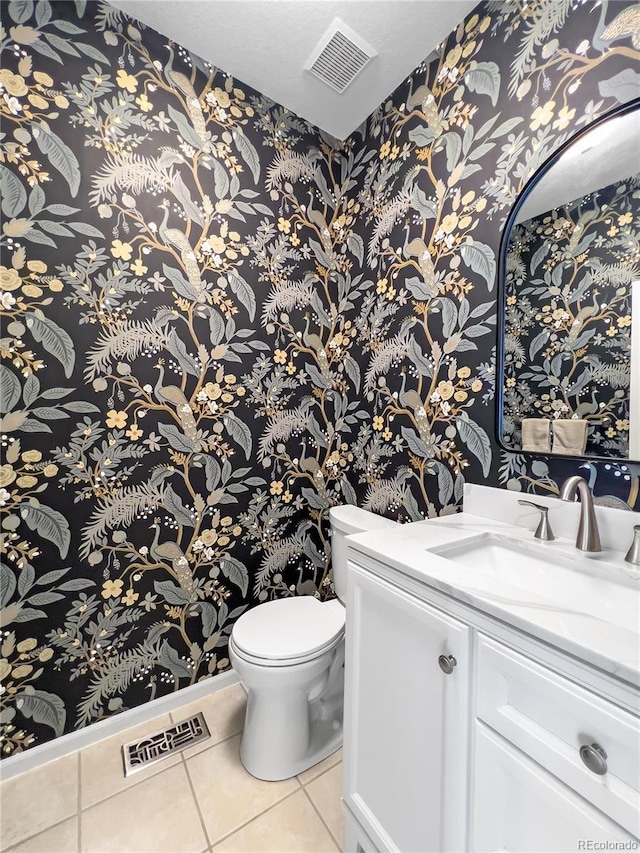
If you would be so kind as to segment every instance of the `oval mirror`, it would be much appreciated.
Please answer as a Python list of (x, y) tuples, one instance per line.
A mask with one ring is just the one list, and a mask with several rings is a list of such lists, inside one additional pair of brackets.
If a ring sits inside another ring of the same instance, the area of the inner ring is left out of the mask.
[(498, 378), (498, 439), (507, 450), (640, 461), (640, 99), (620, 108), (573, 137), (538, 170), (520, 195), (508, 219), (502, 239), (499, 268)]

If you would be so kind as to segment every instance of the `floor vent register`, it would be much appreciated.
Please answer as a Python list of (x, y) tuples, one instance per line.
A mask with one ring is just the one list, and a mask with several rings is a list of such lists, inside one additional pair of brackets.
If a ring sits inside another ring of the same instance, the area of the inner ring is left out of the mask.
[(199, 713), (193, 717), (143, 739), (122, 746), (125, 778), (152, 765), (173, 754), (210, 738), (210, 734), (202, 713)]

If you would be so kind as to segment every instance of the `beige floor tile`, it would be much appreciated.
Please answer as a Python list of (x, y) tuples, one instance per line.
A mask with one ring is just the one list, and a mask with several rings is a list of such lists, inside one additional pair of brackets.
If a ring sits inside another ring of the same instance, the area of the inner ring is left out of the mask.
[(208, 845), (204, 834), (184, 766), (180, 763), (81, 813), (81, 848), (83, 853), (170, 853), (199, 853)]
[(240, 737), (235, 736), (188, 759), (187, 765), (211, 843), (232, 832), (297, 789), (299, 785), (296, 778), (279, 782), (263, 782), (252, 777), (242, 766), (239, 755)]
[(341, 800), (343, 771), (343, 764), (338, 764), (308, 784), (305, 788), (322, 818), (326, 823), (341, 849), (344, 841), (344, 814)]
[(213, 847), (214, 853), (335, 853), (338, 848), (306, 797), (303, 791), (299, 791), (278, 804), (243, 827), (238, 831)]
[(77, 853), (78, 847), (78, 817), (75, 816), (23, 842), (12, 848), (8, 853)]
[(81, 768), (81, 808), (86, 808), (161, 772), (181, 761), (180, 754), (168, 756), (158, 763), (125, 778), (124, 773), (122, 753), (122, 745), (162, 730), (171, 725), (170, 715), (166, 714), (139, 726), (131, 728), (83, 749), (80, 754)]
[(302, 773), (297, 776), (302, 785), (306, 785), (309, 782), (329, 769), (342, 761), (343, 751), (339, 749), (322, 761)]
[(0, 849), (4, 850), (76, 814), (78, 803), (78, 755), (75, 753), (43, 765), (2, 783), (0, 787), (0, 798), (2, 803), (0, 829)]
[(210, 733), (212, 737), (184, 751), (185, 758), (190, 757), (242, 731), (244, 724), (246, 705), (246, 693), (240, 684), (236, 684), (219, 691), (206, 698), (198, 700), (172, 712), (172, 718), (175, 723), (180, 722), (199, 712), (203, 713)]

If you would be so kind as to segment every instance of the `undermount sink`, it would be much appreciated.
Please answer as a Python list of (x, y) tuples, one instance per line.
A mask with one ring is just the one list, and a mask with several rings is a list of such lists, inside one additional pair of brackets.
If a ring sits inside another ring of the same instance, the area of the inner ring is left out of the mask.
[(494, 533), (483, 533), (458, 542), (429, 548), (429, 552), (452, 561), (458, 565), (473, 571), (479, 586), (487, 593), (493, 593), (498, 597), (504, 585), (517, 588), (532, 595), (532, 605), (539, 606), (544, 600), (551, 606), (574, 612), (580, 612), (636, 632), (640, 619), (640, 579), (629, 575), (620, 567), (602, 557), (586, 557), (577, 551), (572, 555), (557, 549), (557, 543), (524, 542)]

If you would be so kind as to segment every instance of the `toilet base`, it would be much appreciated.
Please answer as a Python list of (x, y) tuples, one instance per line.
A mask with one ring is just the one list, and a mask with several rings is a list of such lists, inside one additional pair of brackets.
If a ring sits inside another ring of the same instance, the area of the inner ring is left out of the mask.
[[(326, 673), (326, 682), (319, 685), (321, 692), (316, 696), (309, 684), (300, 691), (288, 692), (284, 704), (282, 690), (248, 690), (247, 709), (240, 750), (241, 763), (250, 774), (263, 781), (279, 781), (293, 777), (315, 765), (341, 747), (343, 736), (344, 684), (344, 640), (333, 653), (333, 660)], [(321, 658), (314, 661), (310, 676), (312, 683), (327, 665)], [(230, 642), (230, 657), (236, 666), (242, 664)], [(271, 683), (273, 673), (258, 673), (267, 677), (267, 683)]]
[(263, 768), (252, 766), (251, 757), (243, 754), (242, 746), (240, 749), (240, 759), (245, 770), (257, 779), (261, 779), (265, 782), (280, 782), (304, 772), (339, 750), (342, 745), (342, 725), (336, 730), (331, 727), (332, 720), (318, 720), (316, 725), (311, 727), (311, 742), (309, 746), (309, 752), (297, 764), (292, 766), (287, 772), (275, 773), (264, 772)]
[(243, 766), (253, 776), (264, 781), (280, 781), (298, 775), (326, 758), (341, 748), (343, 740), (343, 697), (338, 695), (334, 697), (328, 697), (314, 704), (319, 706), (313, 710), (315, 718), (310, 720), (309, 733), (309, 747), (304, 756), (286, 768), (266, 769), (255, 761), (256, 757), (252, 750), (243, 748), (246, 742), (244, 737), (241, 744), (240, 755)]

